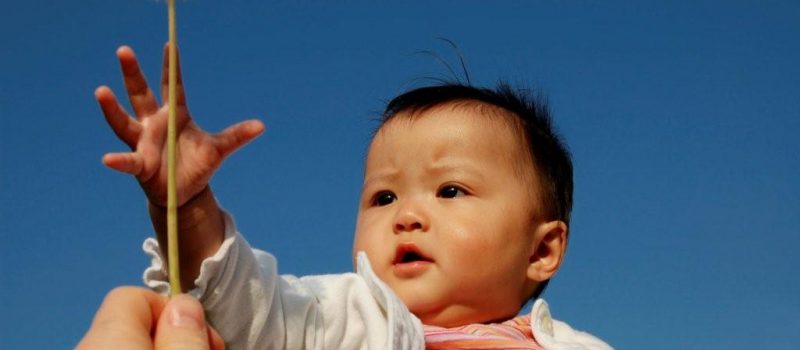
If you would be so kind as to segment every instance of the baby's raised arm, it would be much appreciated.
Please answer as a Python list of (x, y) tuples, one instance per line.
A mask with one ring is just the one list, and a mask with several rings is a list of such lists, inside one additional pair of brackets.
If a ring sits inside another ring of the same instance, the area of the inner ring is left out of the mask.
[[(192, 289), (202, 261), (216, 252), (222, 242), (224, 234), (223, 218), (209, 186), (210, 179), (226, 157), (264, 132), (264, 125), (258, 120), (244, 121), (229, 127), (217, 134), (211, 134), (198, 127), (191, 118), (187, 106), (180, 72), (178, 68), (177, 107), (177, 181), (181, 275), (181, 283), (184, 289)], [(96, 89), (95, 96), (109, 125), (119, 139), (130, 147), (131, 152), (109, 153), (103, 157), (103, 163), (112, 169), (135, 176), (148, 198), (150, 214), (162, 251), (167, 252), (166, 231), (167, 164), (166, 148), (168, 109), (166, 104), (160, 105), (146, 81), (133, 52), (129, 47), (123, 46), (116, 51), (119, 60), (129, 101), (134, 113), (133, 117), (125, 111), (109, 87), (101, 86)], [(168, 65), (167, 50), (165, 45), (161, 84), (161, 101), (167, 101), (167, 69)]]

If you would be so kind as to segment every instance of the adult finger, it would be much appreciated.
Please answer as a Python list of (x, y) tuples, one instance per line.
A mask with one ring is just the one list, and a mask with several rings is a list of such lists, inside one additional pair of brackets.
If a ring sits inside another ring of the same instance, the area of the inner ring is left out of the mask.
[(149, 87), (143, 74), (133, 51), (130, 47), (122, 46), (116, 51), (120, 64), (129, 100), (136, 116), (140, 118), (153, 114), (158, 110), (159, 106), (152, 91)]
[(210, 347), (211, 350), (225, 350), (225, 346), (223, 338), (219, 334), (214, 328), (209, 325), (208, 328), (208, 335)]
[(144, 350), (153, 348), (151, 334), (154, 326), (166, 303), (167, 299), (151, 291), (140, 288), (128, 287), (121, 287), (113, 290), (107, 295), (96, 315), (89, 330), (75, 349), (80, 350), (102, 350), (106, 349), (127, 350)]
[(241, 122), (227, 128), (216, 135), (217, 147), (218, 151), (223, 157), (227, 156), (254, 139), (264, 132), (265, 128), (264, 124), (258, 120), (249, 120), (247, 121)]
[(137, 121), (132, 119), (120, 104), (111, 90), (105, 86), (100, 86), (95, 91), (95, 97), (99, 104), (107, 122), (118, 138), (126, 144), (132, 149), (134, 148), (141, 132), (142, 128), (141, 124)]
[[(162, 102), (167, 105), (168, 102), (168, 97), (169, 93), (168, 89), (169, 79), (169, 43), (164, 44), (163, 57), (163, 62), (161, 80), (161, 88)], [(186, 109), (186, 101), (184, 88), (182, 80), (182, 74), (180, 64), (180, 55), (178, 54), (176, 48), (176, 107), (179, 109)]]
[(209, 341), (210, 334), (206, 325), (203, 308), (197, 300), (185, 294), (181, 294), (172, 297), (164, 309), (162, 316), (159, 320), (157, 326), (154, 344), (156, 350), (208, 350), (212, 349)]

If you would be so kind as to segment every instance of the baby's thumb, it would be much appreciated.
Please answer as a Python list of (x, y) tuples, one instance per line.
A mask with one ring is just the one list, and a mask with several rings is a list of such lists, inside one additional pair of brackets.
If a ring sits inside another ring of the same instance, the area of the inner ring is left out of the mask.
[(205, 321), (203, 308), (199, 302), (190, 296), (181, 294), (172, 297), (165, 307), (159, 319), (155, 339), (155, 350), (220, 350), (221, 342), (211, 341), (217, 344), (210, 345), (210, 333)]

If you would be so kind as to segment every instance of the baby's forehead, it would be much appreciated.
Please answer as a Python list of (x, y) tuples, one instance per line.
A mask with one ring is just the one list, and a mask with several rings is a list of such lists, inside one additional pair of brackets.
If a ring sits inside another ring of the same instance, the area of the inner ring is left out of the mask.
[[(392, 160), (398, 157), (403, 158), (407, 150), (402, 144), (424, 144), (424, 149), (432, 150), (433, 159), (452, 157), (465, 160), (472, 164), (482, 164), (491, 168), (495, 166), (504, 167), (510, 165), (515, 175), (515, 180), (524, 183), (537, 207), (540, 188), (539, 175), (521, 122), (517, 116), (502, 108), (480, 102), (468, 101), (462, 103), (454, 102), (438, 105), (425, 109), (401, 111), (385, 121), (376, 132), (370, 145), (366, 159), (365, 176), (381, 170), (386, 164), (393, 164)], [(459, 129), (463, 129), (463, 134), (480, 141), (472, 142), (470, 140), (456, 137), (457, 142), (437, 142), (455, 135)], [(423, 157), (423, 152), (412, 156), (416, 158)], [(441, 128), (443, 132), (437, 133), (435, 128)]]
[[(444, 103), (422, 109), (406, 110), (401, 111), (386, 119), (376, 132), (370, 145), (368, 156), (377, 144), (383, 144), (391, 140), (403, 142), (420, 141), (420, 137), (427, 137), (420, 142), (429, 142), (433, 148), (434, 141), (443, 138), (451, 137), (454, 130), (462, 130), (472, 137), (491, 141), (478, 143), (488, 151), (492, 152), (514, 164), (520, 175), (528, 178), (534, 172), (531, 153), (525, 133), (519, 118), (511, 112), (496, 106), (479, 101), (468, 100)], [(383, 149), (381, 153), (385, 156), (387, 150)], [(440, 133), (435, 132), (437, 128), (442, 129)]]

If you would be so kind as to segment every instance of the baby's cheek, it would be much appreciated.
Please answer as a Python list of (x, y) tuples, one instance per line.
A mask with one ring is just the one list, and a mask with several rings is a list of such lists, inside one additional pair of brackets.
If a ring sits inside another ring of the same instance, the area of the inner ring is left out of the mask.
[(460, 255), (476, 258), (474, 254), (487, 253), (494, 251), (496, 243), (491, 237), (493, 233), (473, 227), (469, 229), (458, 230), (449, 240), (448, 245), (454, 246)]
[(365, 250), (367, 235), (365, 234), (366, 230), (360, 220), (357, 223), (356, 230), (353, 237), (353, 241), (354, 253), (356, 252)]
[(354, 256), (359, 252), (362, 251), (366, 253), (374, 270), (376, 264), (382, 257), (383, 253), (381, 250), (380, 240), (378, 236), (367, 234), (357, 232), (354, 238), (353, 252)]

